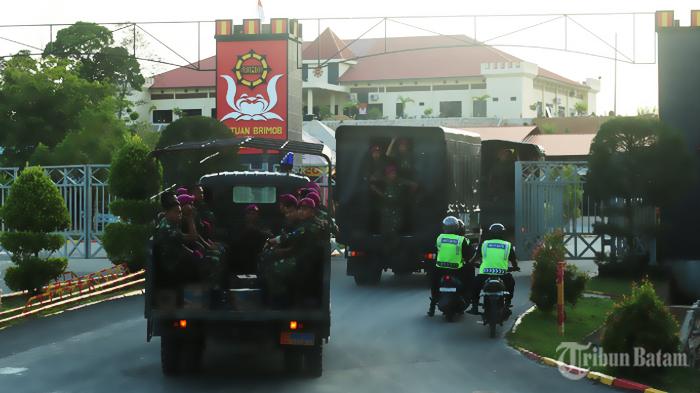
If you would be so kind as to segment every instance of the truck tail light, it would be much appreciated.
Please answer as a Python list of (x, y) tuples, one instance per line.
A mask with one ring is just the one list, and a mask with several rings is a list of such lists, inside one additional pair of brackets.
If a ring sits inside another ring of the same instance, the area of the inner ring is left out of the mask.
[(357, 257), (364, 256), (365, 254), (364, 252), (360, 251), (351, 251), (347, 254), (351, 257)]
[(426, 253), (424, 256), (426, 260), (435, 260), (437, 255), (435, 254), (437, 253)]

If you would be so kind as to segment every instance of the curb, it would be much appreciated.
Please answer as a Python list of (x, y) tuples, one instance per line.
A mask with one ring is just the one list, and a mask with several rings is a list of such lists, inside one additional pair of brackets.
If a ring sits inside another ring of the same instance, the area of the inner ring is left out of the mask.
[(653, 388), (643, 384), (593, 371), (591, 371), (567, 364), (551, 358), (545, 357), (520, 347), (515, 348), (527, 358), (547, 366), (562, 368), (572, 374), (579, 375), (585, 373), (585, 377), (590, 380), (604, 384), (613, 387), (626, 390), (647, 393), (667, 393), (667, 392)]

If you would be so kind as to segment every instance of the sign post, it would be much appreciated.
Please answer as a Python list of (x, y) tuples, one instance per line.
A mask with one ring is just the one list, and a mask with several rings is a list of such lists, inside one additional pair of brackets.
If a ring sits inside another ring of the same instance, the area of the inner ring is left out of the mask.
[(566, 262), (561, 261), (557, 263), (556, 277), (557, 295), (557, 319), (558, 329), (559, 335), (563, 335), (565, 330), (565, 324), (566, 316), (564, 306), (564, 281)]

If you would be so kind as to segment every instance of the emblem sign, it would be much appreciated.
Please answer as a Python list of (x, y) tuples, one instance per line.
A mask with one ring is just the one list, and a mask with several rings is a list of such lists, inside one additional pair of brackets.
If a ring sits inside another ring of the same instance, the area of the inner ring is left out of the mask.
[(277, 139), (287, 139), (287, 93), (288, 89), (287, 66), (287, 41), (218, 41), (217, 46), (217, 115), (236, 137), (257, 137)]

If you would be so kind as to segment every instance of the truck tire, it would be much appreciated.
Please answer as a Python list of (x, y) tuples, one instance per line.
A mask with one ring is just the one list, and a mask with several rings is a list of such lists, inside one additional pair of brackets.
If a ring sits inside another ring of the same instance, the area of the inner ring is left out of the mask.
[(322, 344), (318, 344), (313, 347), (305, 350), (304, 357), (305, 369), (305, 373), (308, 377), (317, 378), (322, 377), (323, 367), (323, 355), (323, 349)]
[(183, 361), (183, 371), (190, 373), (196, 373), (201, 371), (202, 361), (204, 350), (204, 346), (205, 342), (203, 338), (192, 338), (183, 341), (182, 346), (181, 357)]
[(167, 376), (175, 376), (181, 374), (182, 342), (181, 338), (169, 337), (163, 336), (161, 339), (161, 365), (163, 374)]
[(375, 266), (369, 265), (370, 266), (365, 266), (361, 269), (358, 270), (354, 276), (354, 279), (357, 286), (373, 286), (378, 285), (381, 279), (382, 272), (381, 268)]
[(285, 349), (283, 354), (284, 358), (284, 364), (285, 372), (291, 375), (297, 375), (302, 371), (303, 367), (303, 361), (304, 359), (303, 354), (298, 348), (290, 347)]

